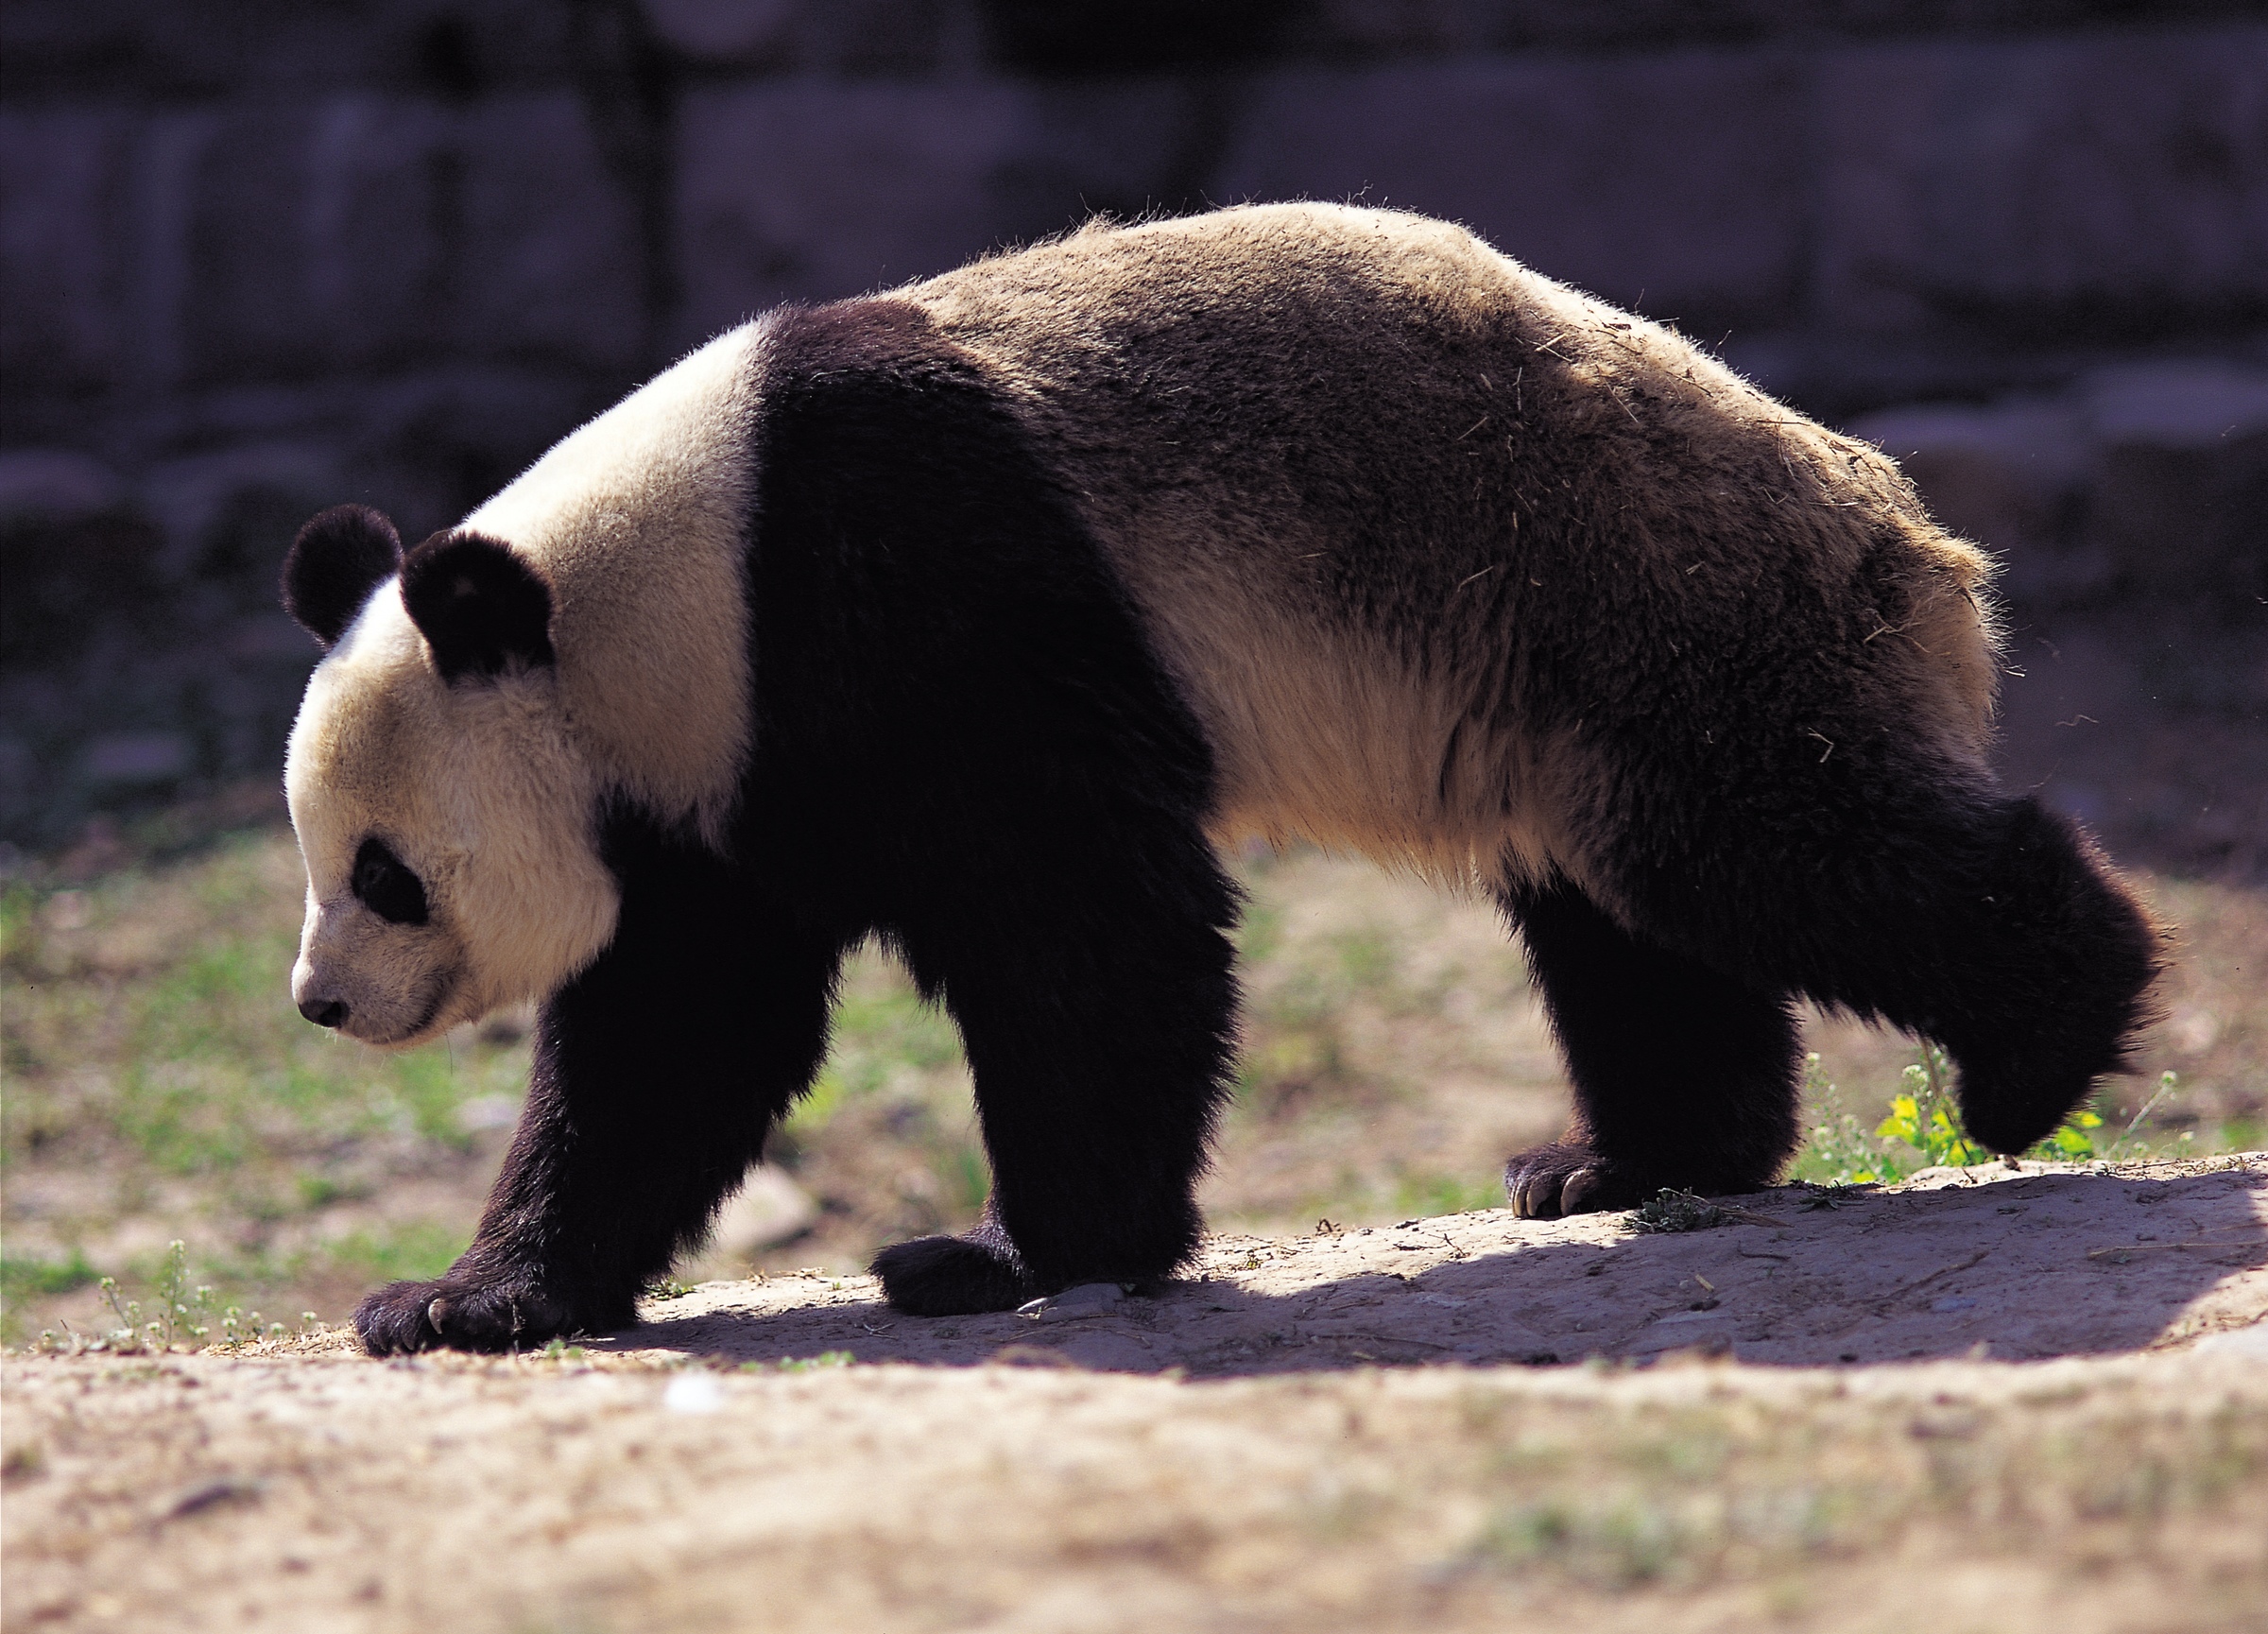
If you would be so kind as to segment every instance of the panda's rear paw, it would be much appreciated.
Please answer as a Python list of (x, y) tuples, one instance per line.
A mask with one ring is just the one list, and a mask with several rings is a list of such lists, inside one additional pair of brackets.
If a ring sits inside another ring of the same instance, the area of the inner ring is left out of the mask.
[(1570, 1214), (1636, 1207), (1654, 1192), (1629, 1166), (1603, 1158), (1587, 1146), (1572, 1143), (1555, 1143), (1516, 1155), (1507, 1164), (1504, 1177), (1508, 1200), (1516, 1215), (1534, 1218), (1555, 1218)]
[(556, 1336), (626, 1323), (602, 1324), (583, 1320), (568, 1303), (531, 1288), (487, 1284), (450, 1277), (436, 1281), (397, 1281), (368, 1296), (354, 1312), (354, 1325), (366, 1350), (371, 1355), (389, 1355), (442, 1347), (479, 1351), (501, 1351), (542, 1342)]
[(894, 1309), (912, 1315), (937, 1316), (1012, 1310), (1045, 1292), (1030, 1279), (1011, 1248), (980, 1231), (977, 1237), (932, 1236), (897, 1244), (879, 1252), (870, 1268), (881, 1279), (885, 1299)]

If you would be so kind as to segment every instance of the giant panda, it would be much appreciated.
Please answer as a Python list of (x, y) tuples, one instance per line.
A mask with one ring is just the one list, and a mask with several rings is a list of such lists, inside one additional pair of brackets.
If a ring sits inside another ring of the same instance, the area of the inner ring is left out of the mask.
[(1915, 1031), (1950, 1053), (1968, 1133), (2003, 1153), (2033, 1144), (2124, 1058), (2160, 955), (2154, 925), (2084, 837), (1988, 767), (1998, 655), (1986, 559), (1934, 525), (1890, 459), (1770, 400), (1677, 335), (1527, 269), (1452, 225), (1388, 211), (1297, 203), (1086, 230), (868, 299), (776, 311), (713, 341), (567, 439), (461, 523), (405, 551), (382, 514), (340, 507), (310, 521), (287, 555), (284, 601), (325, 648), (291, 736), (285, 785), (309, 886), (293, 995), (309, 1021), (384, 1047), (414, 1044), (511, 1001), (541, 1000), (527, 1105), (472, 1248), (441, 1278), (374, 1292), (355, 1316), (369, 1350), (504, 1347), (630, 1323), (636, 1295), (703, 1232), (822, 1060), (838, 961), (867, 936), (885, 938), (965, 1039), (994, 1189), (974, 1230), (889, 1247), (874, 1264), (888, 1301), (917, 1315), (995, 1311), (1086, 1281), (1153, 1284), (1188, 1262), (1201, 1232), (1193, 1189), (1231, 1075), (1237, 897), (1218, 848), (1251, 837), (1343, 848), (1491, 895), (1521, 937), (1574, 1087), (1573, 1126), (1506, 1167), (1511, 1206), (1530, 1217), (1632, 1206), (1665, 1185), (1726, 1194), (1769, 1183), (1797, 1140), (1799, 996)]

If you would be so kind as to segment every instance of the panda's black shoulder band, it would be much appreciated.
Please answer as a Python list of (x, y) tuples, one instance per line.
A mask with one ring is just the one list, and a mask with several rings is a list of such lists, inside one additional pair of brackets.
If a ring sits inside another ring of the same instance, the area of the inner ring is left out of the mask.
[(551, 597), (547, 585), (525, 559), (499, 541), (473, 532), (449, 531), (434, 535), (408, 554), (402, 566), (402, 593), (406, 611), (428, 643), (443, 679), (490, 678), (514, 669), (553, 663), (555, 656), (550, 637)]

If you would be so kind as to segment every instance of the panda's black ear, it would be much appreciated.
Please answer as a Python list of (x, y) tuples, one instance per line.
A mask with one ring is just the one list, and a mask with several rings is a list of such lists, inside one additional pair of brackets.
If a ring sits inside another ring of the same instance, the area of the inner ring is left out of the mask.
[(287, 552), (281, 586), (284, 608), (327, 649), (335, 645), (379, 584), (399, 570), (403, 556), (396, 529), (386, 514), (362, 505), (342, 505), (320, 512), (301, 527)]
[(501, 542), (474, 533), (454, 531), (436, 534), (408, 553), (402, 569), (402, 593), (408, 614), (425, 638), (445, 680), (493, 677), (511, 669), (553, 663), (555, 656), (549, 634), (551, 599), (547, 586), (527, 562)]

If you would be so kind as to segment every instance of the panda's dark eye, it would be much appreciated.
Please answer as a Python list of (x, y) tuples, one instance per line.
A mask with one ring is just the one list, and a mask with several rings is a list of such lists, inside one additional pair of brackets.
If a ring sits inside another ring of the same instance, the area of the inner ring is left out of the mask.
[(428, 920), (428, 905), (422, 884), (383, 841), (374, 836), (366, 838), (357, 852), (351, 877), (352, 894), (381, 918), (392, 923), (421, 925)]

